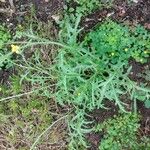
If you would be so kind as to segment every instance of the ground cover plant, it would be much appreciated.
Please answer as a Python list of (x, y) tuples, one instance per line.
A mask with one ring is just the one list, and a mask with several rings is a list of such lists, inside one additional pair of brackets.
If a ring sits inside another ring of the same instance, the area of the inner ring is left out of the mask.
[(130, 113), (128, 114), (124, 114), (120, 116), (115, 117), (112, 119), (108, 120), (102, 124), (98, 124), (95, 128), (96, 132), (100, 131), (105, 130), (104, 132), (107, 132), (101, 142), (99, 148), (100, 150), (111, 149), (138, 149), (149, 149), (150, 147), (149, 143), (149, 139), (146, 139), (143, 137), (140, 142), (136, 134), (138, 133), (139, 126), (140, 126), (138, 122), (139, 122), (139, 118), (141, 117), (136, 115), (138, 114), (134, 114)]
[(100, 26), (96, 31), (90, 33), (86, 40), (87, 40), (87, 43), (90, 43), (91, 40), (91, 48), (98, 53), (99, 53), (100, 56), (105, 55), (107, 55), (104, 57), (110, 57), (110, 61), (115, 64), (117, 62), (128, 63), (128, 61), (130, 58), (134, 58), (135, 60), (140, 62), (143, 63), (147, 61), (147, 59), (145, 58), (149, 57), (149, 35), (147, 31), (141, 26), (137, 26), (136, 28), (130, 29), (129, 28), (111, 21), (107, 21), (101, 25)]
[[(92, 140), (89, 142), (88, 135), (95, 134), (102, 134), (94, 143), (98, 143), (94, 149), (113, 149), (149, 149), (149, 120), (143, 117), (149, 111), (150, 105), (149, 71), (150, 37), (150, 33), (142, 25), (136, 24), (130, 26), (125, 23), (121, 23), (109, 18), (109, 13), (104, 20), (96, 25), (87, 33), (83, 35), (84, 29), (80, 23), (85, 16), (99, 9), (101, 10), (113, 6), (113, 1), (81, 1), (65, 1), (63, 13), (61, 15), (61, 20), (57, 21), (57, 16), (52, 16), (55, 22), (42, 22), (36, 17), (41, 15), (40, 11), (37, 14), (33, 7), (21, 25), (20, 21), (15, 30), (10, 31), (6, 25), (1, 25), (0, 29), (1, 57), (1, 67), (2, 79), (8, 70), (13, 71), (8, 77), (4, 79), (0, 87), (0, 107), (1, 135), (0, 148), (5, 149), (51, 149), (83, 150), (92, 148)], [(144, 67), (137, 75), (138, 80), (132, 77), (135, 69), (132, 61)], [(96, 115), (99, 118), (105, 118), (97, 122), (92, 115), (97, 111), (94, 110), (98, 110), (102, 113)], [(107, 112), (113, 113), (107, 118)], [(49, 2), (44, 3), (49, 4)]]
[[(83, 16), (90, 14), (91, 12), (97, 9), (103, 8), (103, 6), (106, 7), (110, 7), (113, 1), (114, 0), (103, 1), (91, 0), (93, 1), (76, 0), (70, 1), (72, 0), (66, 0), (66, 5), (64, 7), (67, 14), (68, 15), (71, 17), (71, 20), (76, 18), (79, 14)], [(73, 7), (76, 6), (75, 8)]]

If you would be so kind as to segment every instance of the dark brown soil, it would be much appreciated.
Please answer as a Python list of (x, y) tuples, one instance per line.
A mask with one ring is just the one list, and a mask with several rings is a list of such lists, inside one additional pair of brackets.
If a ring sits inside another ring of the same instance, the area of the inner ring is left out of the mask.
[(53, 15), (63, 8), (63, 0), (46, 0), (48, 1), (40, 0), (32, 0), (34, 5), (36, 9), (36, 12), (37, 16), (39, 19), (45, 21), (46, 23), (49, 18), (50, 20), (52, 15)]
[(98, 150), (99, 144), (101, 139), (103, 138), (104, 134), (103, 132), (99, 133), (92, 133), (88, 134), (87, 139), (91, 145), (92, 146), (87, 149), (88, 150)]
[(113, 116), (118, 114), (118, 108), (114, 103), (110, 101), (106, 101), (106, 104), (104, 106), (108, 109), (97, 109), (93, 111), (90, 115), (91, 115), (92, 120), (96, 121), (97, 123), (101, 123), (105, 120), (111, 117), (113, 117)]
[(144, 74), (146, 70), (150, 69), (150, 62), (149, 62), (142, 64), (138, 62), (137, 62), (134, 60), (130, 60), (129, 63), (130, 67), (131, 65), (132, 67), (131, 71), (129, 75), (130, 79), (137, 82), (137, 83), (146, 82), (148, 82), (143, 78), (145, 77), (140, 76), (140, 74)]
[(141, 115), (141, 120), (140, 124), (141, 124), (140, 130), (141, 136), (146, 136), (150, 137), (150, 109), (146, 108), (145, 107), (143, 102), (137, 101), (137, 107)]
[(3, 69), (5, 70), (0, 70), (0, 84), (7, 84), (8, 86), (9, 78), (10, 76), (14, 74), (15, 71), (12, 69)]
[(120, 0), (116, 0), (113, 5), (110, 9), (106, 9), (98, 10), (89, 15), (84, 18), (83, 19), (81, 24), (87, 31), (94, 27), (96, 24), (102, 21), (107, 18), (110, 18), (118, 22), (123, 22), (131, 25), (135, 25), (139, 23), (145, 26), (145, 28), (150, 29), (150, 17), (149, 19), (150, 13), (150, 1), (148, 0), (137, 0), (140, 2), (136, 3), (132, 3), (130, 6), (127, 2), (127, 0), (124, 1)]
[[(97, 123), (101, 123), (110, 118), (113, 117), (113, 116), (118, 114), (118, 110), (119, 110), (117, 106), (112, 102), (110, 101), (106, 101), (105, 105), (104, 106), (108, 109), (97, 109), (93, 111), (90, 115), (91, 116), (90, 120), (95, 122), (94, 123), (94, 124)], [(90, 150), (98, 150), (99, 143), (102, 138), (103, 138), (104, 134), (105, 133), (102, 132), (98, 133), (91, 133), (87, 135), (87, 139), (90, 144), (91, 144), (91, 147), (87, 149)]]

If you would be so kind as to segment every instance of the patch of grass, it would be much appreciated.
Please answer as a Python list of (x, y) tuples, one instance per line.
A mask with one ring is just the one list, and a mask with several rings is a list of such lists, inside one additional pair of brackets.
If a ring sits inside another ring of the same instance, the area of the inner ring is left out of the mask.
[[(13, 98), (9, 101), (5, 101), (0, 103), (0, 121), (1, 123), (0, 128), (2, 132), (1, 133), (2, 138), (4, 138), (6, 144), (10, 144), (9, 148), (22, 149), (30, 149), (34, 142), (36, 141), (40, 134), (44, 132), (46, 128), (47, 128), (52, 125), (53, 128), (44, 134), (38, 141), (38, 142), (34, 148), (37, 147), (47, 147), (47, 143), (49, 142), (51, 148), (58, 147), (65, 147), (65, 143), (64, 138), (66, 138), (66, 128), (65, 123), (61, 122), (55, 123), (53, 126), (53, 122), (55, 122), (55, 119), (60, 118), (60, 116), (64, 114), (63, 113), (59, 114), (59, 111), (57, 114), (57, 107), (55, 103), (51, 100), (51, 101), (44, 97), (35, 95), (35, 94), (30, 95), (32, 96), (23, 96), (22, 98), (18, 97), (19, 98)], [(29, 88), (28, 85), (23, 85), (28, 82), (24, 82), (26, 83), (20, 85), (19, 83), (20, 79), (16, 74), (15, 76), (11, 77), (11, 85), (8, 89), (8, 87), (2, 88), (3, 95), (11, 95), (12, 93), (16, 95), (17, 94), (23, 91), (23, 87), (24, 88)], [(24, 90), (28, 90), (29, 89), (24, 89)], [(3, 145), (4, 147), (7, 145)]]
[(56, 106), (51, 102), (44, 98), (31, 95), (30, 97), (22, 99), (13, 99), (10, 101), (6, 103), (1, 103), (0, 112), (0, 120), (1, 124), (0, 127), (1, 131), (1, 135), (4, 139), (5, 137), (5, 142), (6, 144), (10, 143), (10, 148), (21, 149), (30, 149), (34, 142), (36, 141), (40, 134), (44, 132), (46, 128), (47, 128), (52, 125), (51, 130), (50, 129), (39, 139), (34, 148), (37, 147), (47, 147), (47, 143), (49, 143), (51, 148), (58, 147), (66, 147), (64, 139), (66, 138), (66, 131), (67, 129), (65, 125), (64, 126), (65, 122), (61, 122), (64, 120), (58, 122), (53, 125), (53, 122), (55, 122), (55, 119), (62, 115), (56, 112)]
[[(26, 30), (28, 25), (18, 25), (16, 35), (13, 36), (13, 41), (9, 42), (15, 46), (19, 47), (19, 54), (13, 54), (17, 57), (12, 62), (15, 68), (15, 75), (12, 75), (9, 79), (9, 85), (1, 85), (1, 89), (0, 94), (1, 94), (0, 113), (0, 118), (1, 124), (0, 129), (2, 130), (1, 135), (7, 145), (0, 144), (0, 146), (4, 146), (9, 145), (10, 149), (30, 149), (30, 148), (40, 135), (44, 132), (45, 134), (39, 139), (34, 148), (37, 147), (41, 149), (46, 147), (51, 148), (63, 148), (67, 146), (65, 142), (67, 129), (66, 128), (65, 122), (61, 121), (57, 122), (57, 118), (58, 119), (62, 117), (63, 113), (59, 114), (59, 111), (57, 114), (57, 106), (53, 100), (54, 98), (49, 99), (50, 91), (54, 91), (54, 87), (51, 79), (51, 65), (53, 60), (56, 53), (57, 46), (49, 45), (37, 45), (25, 48), (26, 46), (23, 48), (20, 42), (27, 40), (23, 34)], [(40, 22), (40, 23), (36, 22), (37, 20), (31, 25), (29, 22), (30, 26), (27, 28), (33, 29), (35, 33), (43, 38), (53, 39), (57, 33), (51, 32), (53, 27), (51, 23), (48, 24)], [(52, 126), (51, 130), (48, 130), (48, 133), (43, 131), (50, 126)], [(18, 40), (19, 42), (14, 42), (14, 40)], [(13, 52), (10, 52), (11, 57)], [(56, 124), (53, 124), (55, 121), (56, 119)], [(30, 41), (33, 38), (29, 38)]]

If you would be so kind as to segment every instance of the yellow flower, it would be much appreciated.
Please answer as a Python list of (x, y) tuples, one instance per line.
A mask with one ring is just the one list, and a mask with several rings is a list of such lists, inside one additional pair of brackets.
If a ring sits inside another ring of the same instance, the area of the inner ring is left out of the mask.
[(112, 56), (114, 56), (116, 54), (112, 52), (111, 55)]
[(128, 50), (128, 48), (125, 48), (124, 51), (127, 52)]
[(18, 26), (18, 29), (22, 31), (24, 28), (20, 23)]
[(141, 57), (140, 62), (143, 62), (143, 59)]
[(78, 96), (82, 95), (80, 94), (82, 93), (78, 93)]
[(149, 52), (146, 50), (145, 49), (144, 54), (147, 54)]
[(19, 51), (20, 47), (16, 45), (11, 45), (11, 50), (14, 54), (15, 53), (19, 54)]
[(21, 28), (23, 27), (19, 24), (18, 27)]

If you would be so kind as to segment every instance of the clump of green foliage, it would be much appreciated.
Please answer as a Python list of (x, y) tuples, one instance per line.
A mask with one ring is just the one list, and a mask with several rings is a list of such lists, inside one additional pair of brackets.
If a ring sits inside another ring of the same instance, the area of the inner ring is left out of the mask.
[(89, 46), (92, 52), (97, 54), (98, 56), (99, 54), (99, 59), (101, 59), (105, 56), (105, 60), (110, 60), (106, 62), (109, 64), (109, 63), (116, 64), (117, 62), (121, 62), (127, 64), (128, 64), (128, 60), (133, 57), (136, 61), (144, 63), (147, 59), (145, 58), (149, 57), (150, 49), (150, 35), (143, 27), (139, 26), (133, 29), (129, 29), (131, 28), (116, 23), (112, 21), (108, 20), (101, 25), (97, 27), (94, 31), (91, 31), (86, 38), (87, 46)]
[[(21, 144), (26, 139), (28, 140), (28, 144), (20, 145), (19, 144), (19, 149), (30, 149), (30, 147), (33, 143), (35, 139), (39, 136), (39, 134), (45, 130), (52, 122), (53, 121), (52, 116), (49, 111), (48, 102), (45, 101), (47, 100), (40, 99), (33, 96), (31, 97), (34, 97), (27, 100), (27, 102), (24, 98), (23, 101), (21, 101), (17, 100), (17, 98), (7, 103), (1, 103), (0, 106), (0, 117), (1, 127), (0, 125), (1, 131), (4, 127), (8, 129), (7, 130), (6, 132), (2, 132), (2, 136), (4, 136), (8, 139), (5, 141), (11, 143), (12, 147), (15, 147), (16, 149), (16, 145), (20, 142)], [(51, 139), (55, 138), (53, 137), (53, 135)]]
[(68, 17), (69, 17), (72, 22), (75, 22), (76, 19), (79, 15), (84, 16), (88, 15), (89, 14), (95, 10), (97, 9), (101, 9), (105, 7), (108, 7), (106, 8), (110, 7), (113, 1), (114, 0), (66, 0), (66, 5), (64, 7), (65, 16), (63, 20), (65, 20), (67, 16)]
[(87, 143), (85, 139), (86, 135), (86, 134), (90, 133), (93, 129), (90, 129), (89, 126), (91, 123), (91, 122), (87, 120), (86, 116), (88, 115), (86, 113), (85, 115), (85, 110), (83, 109), (78, 109), (80, 108), (76, 109), (73, 115), (74, 116), (70, 116), (68, 121), (69, 135), (70, 137), (68, 147), (69, 150), (84, 150), (86, 146), (87, 148)]
[[(136, 91), (140, 92), (146, 95), (144, 101), (150, 97), (150, 90), (138, 87), (134, 82), (129, 79), (128, 75), (130, 71), (130, 67), (128, 65), (128, 61), (131, 57), (136, 58), (135, 55), (137, 52), (141, 59), (145, 58), (149, 55), (140, 50), (142, 43), (147, 49), (149, 45), (145, 45), (144, 41), (139, 41), (139, 36), (143, 39), (150, 35), (143, 36), (144, 29), (138, 34), (139, 29), (140, 28), (136, 29), (137, 38), (131, 34), (129, 29), (111, 21), (110, 21), (103, 24), (96, 30), (89, 33), (83, 42), (78, 42), (77, 37), (80, 30), (77, 29), (77, 24), (74, 29), (70, 25), (66, 27), (67, 34), (62, 33), (64, 39), (60, 41), (66, 43), (70, 46), (68, 48), (64, 47), (59, 52), (56, 59), (56, 67), (58, 79), (56, 98), (60, 104), (64, 104), (69, 103), (78, 106), (85, 106), (88, 110), (92, 110), (96, 108), (100, 108), (104, 107), (103, 103), (105, 99), (113, 101), (118, 105), (122, 111), (124, 103), (120, 101), (120, 96), (128, 93), (131, 100), (134, 100), (136, 96)], [(126, 73), (123, 72), (126, 68)]]
[(6, 49), (5, 45), (6, 46), (5, 44), (10, 40), (11, 36), (7, 29), (2, 25), (0, 25), (0, 51), (5, 51)]
[(120, 150), (125, 149), (123, 150), (132, 149), (137, 150), (143, 148), (150, 148), (150, 144), (148, 144), (148, 142), (141, 141), (139, 142), (137, 134), (138, 134), (138, 130), (140, 126), (139, 121), (140, 121), (140, 117), (136, 114), (130, 113), (126, 114), (123, 114), (119, 116), (116, 116), (112, 119), (105, 121), (101, 124), (98, 124), (95, 129), (97, 131), (95, 132), (102, 131), (104, 132), (104, 137), (100, 142), (99, 150)]
[[(76, 8), (70, 7), (68, 7), (68, 12), (72, 13), (73, 12), (75, 11), (75, 15), (79, 14), (83, 14), (84, 15), (91, 12), (93, 10), (97, 8), (101, 5), (101, 1), (93, 0), (89, 1), (91, 0), (72, 0), (74, 1), (70, 0), (66, 0), (66, 3), (70, 4), (68, 5), (72, 4), (76, 5)], [(67, 5), (66, 4), (65, 9), (67, 9)]]
[(11, 38), (11, 34), (9, 32), (4, 26), (5, 25), (0, 25), (0, 69), (5, 65), (6, 68), (10, 67), (11, 65), (10, 61), (11, 57), (10, 59), (10, 54), (9, 54), (7, 49), (8, 49), (7, 45), (6, 44), (10, 39)]
[[(132, 82), (128, 76), (131, 69), (128, 64), (128, 61), (131, 57), (143, 63), (148, 56), (148, 52), (143, 52), (150, 47), (147, 42), (149, 39), (149, 34), (144, 30), (146, 29), (140, 27), (134, 28), (132, 30), (122, 25), (120, 25), (111, 21), (107, 21), (101, 25), (99, 27), (97, 30), (91, 32), (82, 42), (78, 42), (77, 37), (80, 32), (77, 27), (79, 22), (77, 21), (74, 28), (70, 24), (66, 24), (65, 33), (60, 34), (60, 42), (70, 47), (62, 47), (57, 56), (55, 66), (57, 71), (55, 72), (57, 77), (56, 93), (55, 94), (57, 102), (63, 105), (67, 104), (75, 106), (77, 108), (84, 108), (89, 111), (94, 109), (105, 108), (104, 104), (106, 100), (112, 101), (119, 106), (120, 110), (125, 111), (125, 104), (123, 100), (121, 100), (121, 96), (128, 95), (128, 98), (136, 103), (136, 100), (139, 92), (146, 97), (141, 101), (145, 101), (150, 98), (150, 90), (142, 86), (138, 86), (133, 80)], [(73, 138), (83, 141), (83, 136), (78, 136), (78, 130)], [(75, 140), (72, 146), (74, 147)], [(134, 120), (135, 119), (137, 121), (135, 116)], [(83, 110), (83, 114), (85, 113)], [(80, 120), (80, 116), (78, 119)], [(134, 125), (132, 129), (135, 127)], [(74, 130), (76, 129), (74, 126)]]

